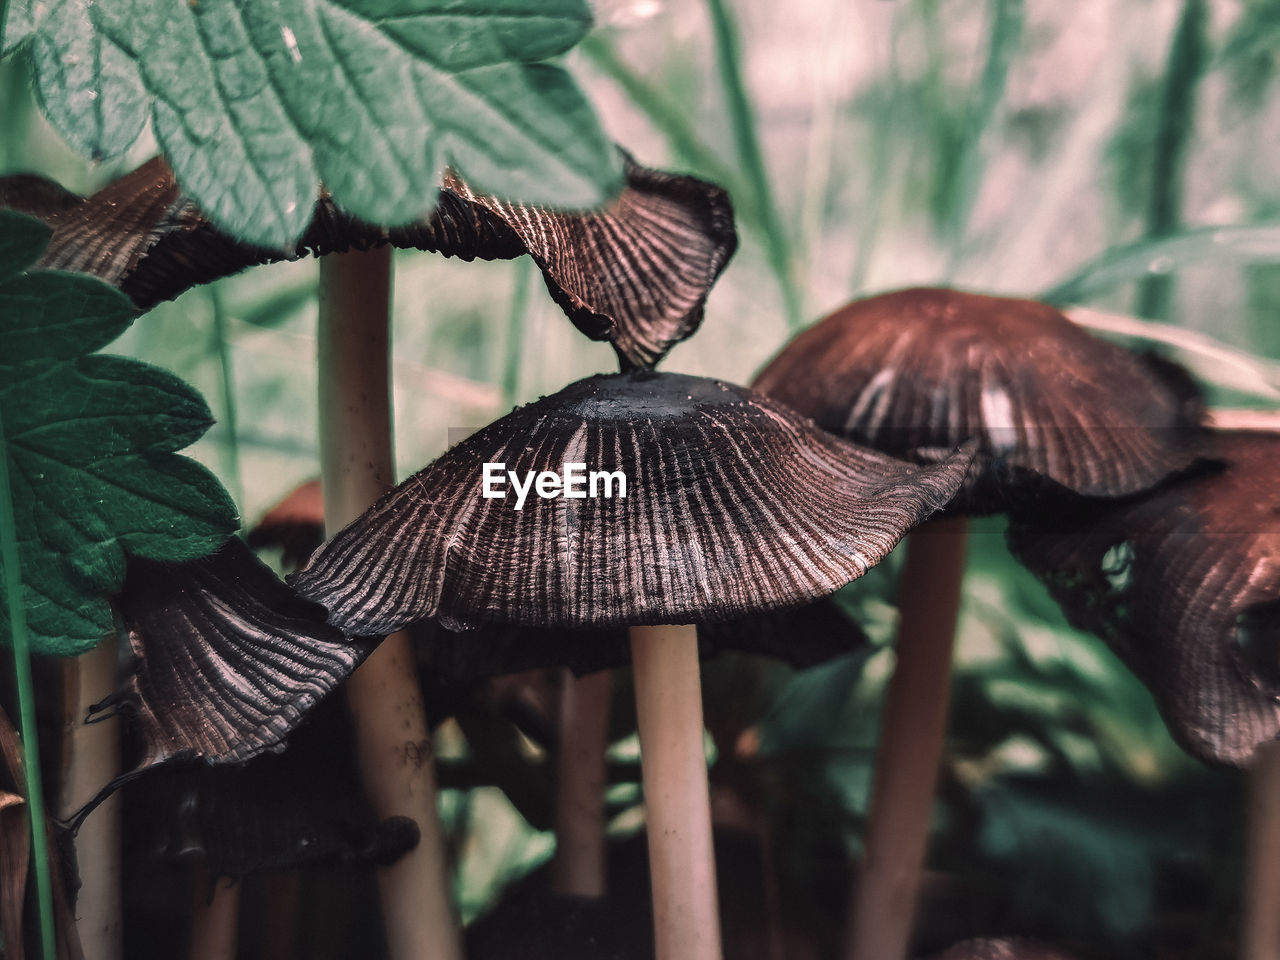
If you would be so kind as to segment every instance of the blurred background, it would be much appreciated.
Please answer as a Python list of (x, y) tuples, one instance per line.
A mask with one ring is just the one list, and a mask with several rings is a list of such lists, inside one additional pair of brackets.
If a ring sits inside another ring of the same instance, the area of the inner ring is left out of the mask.
[[(596, 31), (568, 59), (613, 136), (642, 163), (694, 173), (728, 187), (736, 208), (742, 245), (710, 298), (703, 330), (673, 352), (665, 368), (746, 382), (793, 333), (852, 298), (919, 282), (1034, 297), (1096, 311), (1081, 316), (1115, 336), (1156, 344), (1193, 367), (1216, 402), (1274, 407), (1280, 398), (1280, 6), (1276, 0), (863, 0), (599, 1)], [(1042, 589), (1006, 555), (1000, 519), (978, 523), (966, 593), (946, 774), (933, 851), (926, 943), (965, 933), (1035, 933), (1102, 957), (1217, 957), (1238, 908), (1240, 775), (1195, 764), (1170, 741), (1148, 695), (1098, 640), (1072, 632)], [(893, 559), (840, 596), (882, 646), (805, 672), (721, 658), (707, 665), (708, 714), (719, 724), (719, 776), (748, 776), (750, 805), (768, 820), (786, 923), (838, 927), (846, 854), (856, 854), (882, 681), (892, 668)], [(265, 267), (193, 292), (144, 316), (113, 349), (168, 367), (200, 387), (219, 420), (193, 453), (218, 473), (251, 523), (298, 483), (316, 475), (315, 262)], [(615, 369), (611, 348), (583, 340), (551, 302), (532, 263), (464, 263), (407, 251), (395, 255), (395, 443), (402, 476), (444, 451), (450, 428), (475, 427), (584, 375)], [(444, 792), (464, 917), (475, 918), (549, 855), (550, 844), (494, 786)], [(0, 66), (0, 172), (35, 170), (86, 193), (152, 155), (154, 144), (139, 143), (126, 158), (91, 166), (57, 140), (32, 102), (21, 60)], [(636, 830), (636, 786), (615, 787), (616, 834)], [(442, 765), (467, 757), (466, 738), (450, 725), (442, 729)], [(634, 764), (635, 746), (625, 738), (614, 749), (619, 765)]]

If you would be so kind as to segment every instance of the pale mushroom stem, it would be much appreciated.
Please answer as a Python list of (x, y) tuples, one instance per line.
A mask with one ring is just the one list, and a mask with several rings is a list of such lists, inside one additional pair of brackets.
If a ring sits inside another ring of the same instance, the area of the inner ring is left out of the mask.
[(241, 885), (230, 883), (226, 878), (217, 878), (210, 897), (210, 884), (211, 878), (205, 862), (201, 860), (193, 873), (193, 897), (188, 960), (233, 960), (237, 957), (239, 912)]
[(897, 646), (897, 664), (888, 691), (877, 754), (862, 865), (847, 918), (844, 960), (903, 960), (907, 957), (942, 751), (950, 686), (950, 670), (966, 551), (967, 519), (940, 517), (910, 534), (899, 596), (900, 619)]
[(641, 755), (654, 918), (656, 960), (720, 960), (722, 954), (703, 729), (703, 717), (696, 626), (631, 627), (630, 634)]
[[(415, 820), (421, 834), (417, 847), (377, 873), (390, 960), (459, 960), (461, 947), (449, 894), (444, 844), (436, 806), (437, 789), (431, 741), (408, 635), (402, 631), (386, 638), (346, 684), (347, 699), (356, 729), (358, 760), (365, 790), (377, 817), (404, 816)], [(326, 527), (331, 534), (358, 516), (391, 487), (393, 480), (389, 370), (389, 331), (391, 280), (390, 249), (381, 248), (366, 252), (331, 255), (320, 260), (319, 372), (322, 476)]]
[[(120, 719), (112, 717), (90, 724), (84, 722), (90, 707), (116, 692), (118, 684), (117, 637), (113, 634), (103, 639), (95, 648), (63, 665), (63, 756), (57, 807), (60, 816), (69, 818), (121, 772)], [(118, 960), (122, 955), (121, 793), (116, 792), (98, 806), (74, 837), (81, 884), (77, 899), (76, 929), (84, 954), (97, 960)]]
[(1256, 750), (1249, 771), (1246, 862), (1240, 960), (1275, 960), (1280, 954), (1280, 741), (1262, 743)]
[(552, 892), (563, 895), (600, 898), (606, 893), (605, 798), (606, 776), (605, 752), (608, 745), (609, 712), (612, 690), (611, 672), (605, 670), (579, 678), (564, 669), (561, 688), (555, 812), (556, 848), (551, 872)]

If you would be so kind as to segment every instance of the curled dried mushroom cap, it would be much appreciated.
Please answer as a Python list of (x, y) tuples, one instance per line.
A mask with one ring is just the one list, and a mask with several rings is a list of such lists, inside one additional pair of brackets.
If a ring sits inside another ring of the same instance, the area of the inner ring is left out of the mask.
[(29, 174), (0, 177), (0, 205), (40, 217), (54, 229), (53, 237), (39, 267), (89, 273), (119, 287), (141, 310), (177, 296), (186, 289), (258, 264), (383, 245), (432, 251), (463, 259), (511, 259), (528, 253), (539, 266), (552, 296), (585, 336), (612, 343), (624, 368), (651, 366), (700, 326), (706, 296), (738, 244), (728, 195), (712, 183), (642, 167), (625, 156), (626, 188), (606, 209), (590, 212), (561, 212), (503, 201), (474, 192), (455, 176), (448, 176), (430, 215), (396, 228), (379, 227), (355, 220), (321, 195), (311, 224), (295, 250), (274, 250), (246, 245), (219, 230), (181, 192), (171, 170), (159, 157), (83, 199), (46, 180)]
[(1023, 517), (1010, 527), (1010, 544), (1018, 558), (1046, 582), (1074, 626), (1100, 634), (1151, 689), (1174, 738), (1194, 756), (1211, 763), (1246, 765), (1258, 744), (1280, 736), (1280, 496), (1274, 481), (1280, 469), (1280, 437), (1273, 433), (1224, 432), (1213, 437), (1207, 451), (1224, 462), (1222, 470), (1168, 484), (1150, 496), (1136, 498), (1100, 512), (1081, 510), (1062, 516)]
[[(589, 378), (512, 413), (472, 436), (390, 493), (313, 555), (309, 566), (291, 579), (299, 593), (330, 608), (330, 621), (350, 635), (379, 635), (431, 616), (456, 629), (488, 623), (579, 628), (730, 620), (760, 611), (800, 605), (842, 587), (884, 557), (906, 531), (946, 504), (958, 489), (973, 452), (954, 453), (937, 465), (915, 466), (840, 441), (766, 397), (719, 381), (673, 374), (635, 373)], [(517, 511), (510, 500), (482, 498), (484, 464), (501, 463), (519, 476), (583, 462), (589, 471), (619, 472), (626, 476), (627, 496), (547, 499), (532, 497)]]
[(121, 693), (99, 707), (120, 709), (138, 729), (145, 745), (141, 769), (174, 759), (199, 760), (209, 764), (240, 763), (266, 750), (278, 749), (292, 728), (366, 657), (372, 646), (347, 639), (325, 622), (322, 609), (297, 597), (235, 537), (209, 558), (173, 566), (131, 558), (124, 588), (115, 601), (127, 630), (135, 663)]
[(1199, 411), (1186, 397), (1186, 382), (1171, 375), (1167, 364), (1147, 364), (1141, 356), (1091, 336), (1052, 307), (1033, 301), (986, 296), (945, 289), (917, 288), (855, 301), (799, 335), (756, 377), (755, 388), (813, 418), (824, 429), (909, 459), (930, 448), (951, 448), (972, 438), (979, 442), (979, 454), (964, 498), (974, 510), (999, 508), (1018, 474), (1030, 470), (1077, 494), (1116, 497), (1146, 489), (1195, 460), (1188, 438)]

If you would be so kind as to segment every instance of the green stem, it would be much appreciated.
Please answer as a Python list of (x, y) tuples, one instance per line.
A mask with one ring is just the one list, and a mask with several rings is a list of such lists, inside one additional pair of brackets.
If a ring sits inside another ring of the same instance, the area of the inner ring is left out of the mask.
[(717, 62), (726, 99), (740, 164), (752, 188), (764, 231), (769, 260), (778, 280), (789, 325), (792, 330), (800, 329), (804, 322), (800, 292), (795, 280), (787, 235), (773, 198), (756, 128), (755, 120), (742, 75), (736, 28), (731, 13), (724, 0), (707, 0), (716, 42)]
[[(1205, 30), (1206, 12), (1204, 0), (1187, 0), (1172, 41), (1164, 79), (1158, 126), (1151, 153), (1152, 181), (1147, 213), (1146, 233), (1148, 238), (1165, 236), (1176, 230), (1181, 220), (1181, 206), (1186, 154), (1194, 124), (1195, 110), (1195, 88), (1204, 69), (1207, 57)], [(1148, 276), (1140, 287), (1136, 312), (1141, 316), (1153, 319), (1166, 319), (1172, 302), (1173, 277), (1164, 274)]]
[(235, 502), (244, 505), (244, 494), (238, 446), (238, 407), (236, 397), (234, 368), (229, 339), (229, 322), (217, 283), (207, 288), (212, 313), (214, 346), (218, 356), (223, 410), (226, 431), (225, 446), (227, 475), (230, 479)]
[[(45, 831), (43, 789), (39, 759), (29, 645), (20, 571), (15, 519), (9, 479), (7, 438), (0, 418), (0, 560), (3, 564), (5, 594), (9, 611), (27, 791), (27, 802), (31, 825), (33, 866), (35, 874), (40, 925), (41, 953), (44, 960), (54, 960), (56, 952), (53, 924), (52, 891)], [(4, 0), (0, 0), (0, 24), (4, 15)]]
[(514, 262), (515, 275), (508, 319), (502, 382), (503, 407), (513, 408), (518, 395), (523, 353), (525, 319), (527, 315), (532, 278), (535, 268), (532, 264), (521, 259)]

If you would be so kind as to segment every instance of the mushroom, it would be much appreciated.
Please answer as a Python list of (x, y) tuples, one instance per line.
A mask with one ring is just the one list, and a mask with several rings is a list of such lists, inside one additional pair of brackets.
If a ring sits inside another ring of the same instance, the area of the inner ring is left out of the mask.
[[(612, 682), (608, 670), (628, 663), (626, 630), (573, 631), (493, 626), (465, 633), (448, 630), (436, 621), (424, 621), (410, 628), (421, 665), (429, 674), (433, 687), (428, 703), (452, 698), (448, 688), (493, 676), (548, 666), (565, 666), (569, 671), (561, 678), (558, 742), (554, 748), (556, 776), (552, 886), (557, 894), (597, 898), (606, 894), (605, 863), (604, 758)], [(725, 624), (706, 624), (699, 626), (699, 655), (709, 656), (724, 648), (759, 653), (783, 659), (802, 668), (850, 651), (866, 643), (864, 634), (828, 600), (798, 610), (758, 616)], [(251, 545), (284, 545), (286, 563), (305, 558), (323, 541), (323, 511), (318, 480), (302, 484), (271, 510), (248, 535)]]
[(804, 414), (838, 435), (911, 460), (973, 439), (979, 446), (963, 492), (946, 517), (912, 536), (901, 590), (898, 661), (885, 708), (865, 845), (863, 877), (851, 906), (846, 956), (854, 960), (899, 960), (905, 955), (926, 841), (946, 714), (952, 646), (964, 563), (966, 521), (955, 514), (990, 512), (1037, 495), (1123, 496), (1149, 488), (1197, 459), (1187, 435), (1197, 413), (1193, 388), (1171, 363), (1146, 363), (1140, 356), (1092, 337), (1047, 304), (920, 287), (853, 302), (797, 336), (755, 379), (755, 388)]
[[(565, 628), (630, 627), (651, 854), (658, 958), (690, 960), (720, 955), (694, 625), (803, 604), (853, 580), (886, 555), (904, 532), (951, 500), (970, 465), (972, 450), (954, 453), (938, 464), (913, 467), (826, 435), (782, 406), (738, 386), (682, 375), (635, 372), (587, 378), (493, 423), (396, 488), (321, 548), (291, 581), (301, 595), (327, 606), (331, 623), (350, 635), (382, 635), (433, 616), (452, 629), (498, 622)], [(612, 478), (612, 495), (572, 496), (576, 483), (552, 480), (571, 463)], [(525, 500), (485, 495), (486, 482), (499, 462), (526, 492)], [(538, 496), (526, 498), (536, 477)]]
[(55, 231), (39, 267), (89, 273), (119, 287), (142, 310), (173, 298), (189, 288), (258, 264), (387, 245), (432, 251), (465, 259), (511, 259), (528, 253), (538, 264), (553, 298), (587, 337), (611, 342), (625, 367), (650, 366), (700, 326), (706, 294), (736, 249), (733, 213), (726, 193), (712, 183), (642, 167), (624, 153), (626, 188), (610, 206), (598, 212), (563, 213), (477, 194), (452, 173), (447, 174), (430, 216), (390, 229), (359, 222), (336, 207), (326, 194), (319, 198), (312, 223), (294, 251), (271, 250), (243, 244), (214, 227), (182, 193), (165, 161), (157, 157), (85, 199), (43, 178), (28, 174), (0, 177), (0, 204), (44, 219)]
[[(625, 157), (627, 188), (601, 212), (565, 213), (480, 196), (449, 173), (431, 216), (391, 229), (358, 223), (321, 196), (310, 228), (295, 251), (276, 251), (250, 247), (216, 230), (181, 193), (170, 170), (158, 158), (84, 201), (30, 175), (0, 180), (0, 202), (40, 215), (55, 229), (45, 266), (91, 272), (121, 287), (141, 309), (191, 286), (260, 263), (305, 255), (396, 246), (433, 250), (464, 258), (512, 258), (528, 252), (539, 265), (552, 295), (584, 334), (612, 343), (624, 368), (650, 366), (700, 325), (706, 293), (736, 248), (732, 211), (725, 192), (712, 184), (643, 168)], [(323, 434), (320, 442), (330, 482), (353, 464), (339, 425), (354, 429), (355, 446), (372, 437), (387, 453), (385, 470), (380, 457), (355, 457), (370, 466), (373, 489), (390, 480), (385, 338), (369, 336), (372, 304), (388, 305), (389, 259), (383, 256), (341, 266), (331, 256), (321, 265), (321, 369)], [(410, 955), (429, 949), (454, 957), (455, 947), (426, 947), (425, 931), (447, 926), (442, 869), (413, 866), (440, 850), (424, 823), (423, 849), (403, 868), (413, 875), (401, 883), (380, 876), (385, 894), (395, 895), (398, 907), (383, 903), (396, 939), (392, 952)], [(371, 788), (393, 806), (410, 801), (422, 818), (434, 817), (427, 764), (415, 784), (374, 763), (364, 772)], [(329, 518), (340, 526), (375, 498), (334, 496)], [(367, 669), (348, 689), (358, 704), (384, 683)], [(398, 640), (374, 664), (407, 660)], [(361, 730), (391, 730), (371, 717), (359, 717)], [(420, 709), (408, 735), (426, 737)], [(378, 733), (368, 752), (387, 755)], [(418, 907), (424, 899), (436, 904), (429, 916)], [(386, 326), (387, 310), (373, 321)], [(370, 489), (357, 480), (351, 489)]]
[(1221, 430), (1207, 444), (1207, 452), (1221, 461), (1220, 469), (1166, 485), (1153, 494), (1104, 509), (1093, 506), (1050, 515), (1020, 517), (1008, 532), (1013, 553), (1048, 585), (1072, 624), (1100, 635), (1151, 690), (1175, 740), (1203, 762), (1249, 767), (1251, 780), (1245, 914), (1241, 956), (1250, 960), (1274, 957), (1280, 937), (1280, 697), (1280, 499), (1273, 481), (1280, 466), (1280, 433)]
[[(440, 683), (452, 686), (472, 685), (492, 677), (549, 667), (564, 667), (577, 677), (628, 665), (626, 630), (560, 630), (490, 625), (464, 631), (451, 630), (432, 619), (411, 625), (420, 668)], [(799, 608), (720, 623), (700, 623), (698, 633), (699, 653), (703, 659), (729, 650), (776, 658), (800, 670), (864, 648), (868, 641), (864, 631), (828, 597)], [(323, 511), (319, 480), (309, 480), (293, 489), (247, 532), (246, 543), (258, 550), (280, 547), (285, 568), (301, 567), (324, 540)]]

